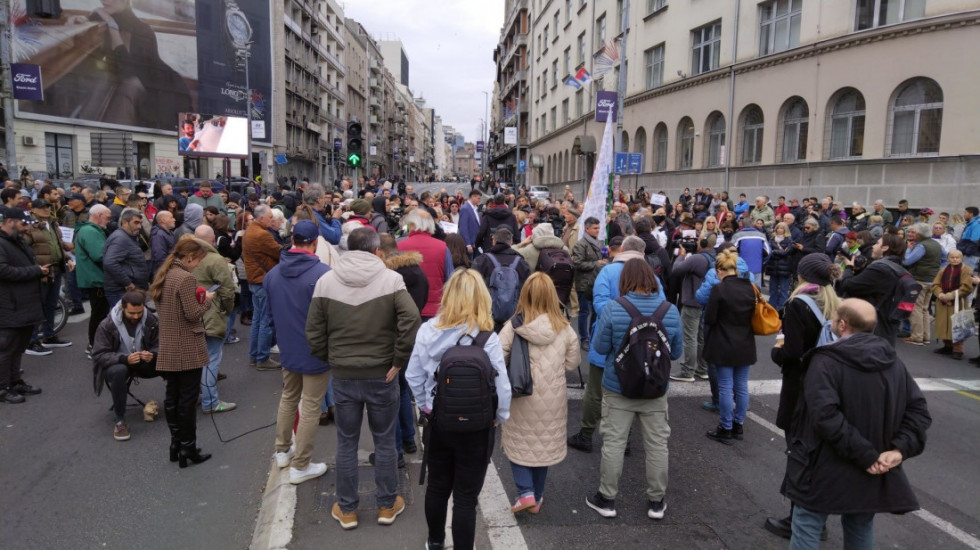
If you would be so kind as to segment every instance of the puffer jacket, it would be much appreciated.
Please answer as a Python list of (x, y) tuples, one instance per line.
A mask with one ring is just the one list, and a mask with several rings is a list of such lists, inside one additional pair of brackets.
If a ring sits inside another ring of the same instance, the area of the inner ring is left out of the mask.
[(792, 239), (787, 236), (780, 242), (777, 242), (775, 238), (770, 239), (770, 246), (772, 253), (766, 267), (766, 272), (771, 276), (784, 277), (788, 277), (792, 275), (794, 270), (794, 265), (793, 258), (795, 250), (792, 246)]
[(66, 257), (61, 246), (61, 233), (54, 218), (50, 218), (47, 222), (39, 220), (30, 226), (29, 231), (24, 235), (24, 239), (34, 251), (37, 265), (51, 265), (52, 269), (48, 276), (42, 277), (42, 282), (52, 282), (55, 273), (65, 271)]
[(107, 292), (123, 292), (130, 283), (139, 288), (146, 289), (149, 285), (149, 273), (143, 253), (139, 245), (136, 237), (119, 228), (107, 238), (103, 248), (103, 259), (104, 285)]
[[(592, 344), (598, 352), (605, 355), (605, 364), (602, 381), (603, 388), (618, 394), (622, 394), (620, 383), (613, 364), (614, 356), (624, 339), (631, 320), (630, 315), (622, 305), (613, 300), (609, 302), (600, 315), (593, 336)], [(669, 340), (671, 360), (678, 360), (683, 354), (683, 332), (680, 315), (675, 305), (671, 305), (663, 319), (663, 326), (666, 330)], [(644, 295), (629, 291), (626, 297), (643, 315), (652, 315), (666, 298), (659, 294)]]
[(227, 330), (227, 317), (233, 308), (237, 286), (232, 278), (230, 264), (217, 251), (213, 246), (201, 241), (207, 252), (193, 273), (198, 284), (206, 290), (218, 283), (219, 287), (215, 292), (216, 294), (203, 318), (206, 336), (216, 338), (225, 338)]
[(444, 242), (424, 231), (412, 230), (408, 237), (398, 242), (398, 250), (403, 251), (416, 250), (424, 257), (421, 267), (429, 282), (429, 291), (427, 303), (420, 312), (423, 318), (430, 318), (436, 316), (441, 301), (444, 283), (450, 278), (454, 270), (451, 254)]
[(518, 253), (522, 255), (530, 268), (532, 273), (535, 272), (538, 263), (541, 250), (548, 249), (558, 249), (568, 251), (561, 239), (555, 236), (553, 226), (549, 223), (543, 223), (535, 226), (532, 232), (532, 241), (530, 246), (525, 246), (518, 249)]
[(516, 334), (527, 340), (533, 384), (533, 394), (512, 400), (510, 411), (510, 420), (502, 426), (502, 448), (511, 462), (530, 467), (550, 466), (560, 462), (566, 457), (566, 442), (567, 404), (565, 370), (574, 370), (581, 360), (578, 339), (570, 325), (566, 323), (563, 329), (556, 333), (547, 315), (541, 315), (515, 328), (510, 320), (505, 324), (499, 335), (505, 361), (509, 361)]

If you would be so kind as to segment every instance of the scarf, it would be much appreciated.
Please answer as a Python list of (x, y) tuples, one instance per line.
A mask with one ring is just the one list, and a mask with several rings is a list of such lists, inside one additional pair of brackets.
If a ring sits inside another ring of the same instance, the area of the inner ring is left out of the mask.
[(956, 291), (960, 286), (961, 273), (962, 269), (962, 264), (957, 266), (949, 265), (944, 269), (941, 280), (941, 288), (944, 293)]
[(596, 251), (601, 251), (603, 245), (597, 240), (593, 237), (587, 233), (583, 233), (582, 241), (583, 239), (596, 249)]

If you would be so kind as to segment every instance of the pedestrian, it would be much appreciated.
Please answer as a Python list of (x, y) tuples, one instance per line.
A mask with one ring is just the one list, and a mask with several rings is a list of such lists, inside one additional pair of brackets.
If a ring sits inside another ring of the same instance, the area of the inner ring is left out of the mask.
[[(406, 377), (421, 413), (427, 416), (432, 412), (436, 387), (436, 373), (444, 353), (458, 344), (465, 345), (484, 337), (483, 347), (496, 374), (494, 380), (497, 400), (495, 422), (501, 424), (508, 420), (511, 401), (511, 390), (500, 340), (493, 330), (490, 294), (476, 270), (460, 270), (450, 279), (442, 296), (437, 316), (423, 324), (418, 333), (408, 366)], [(444, 548), (448, 498), (453, 497), (452, 530), (454, 549), (471, 550), (474, 546), (477, 500), (482, 489), (493, 446), (493, 428), (463, 433), (445, 432), (434, 422), (428, 425), (427, 464), (429, 475), (425, 498), (425, 510), (428, 529), (427, 548), (434, 550)]]
[(216, 294), (198, 287), (193, 272), (208, 252), (202, 242), (192, 238), (177, 241), (173, 252), (160, 267), (150, 288), (149, 296), (156, 303), (160, 324), (159, 354), (156, 367), (166, 381), (165, 415), (171, 432), (170, 462), (178, 461), (181, 468), (207, 461), (212, 455), (201, 453), (196, 443), (196, 406), (203, 369), (209, 362), (203, 318)]
[(28, 225), (29, 229), (23, 236), (25, 240), (33, 249), (36, 263), (42, 266), (47, 264), (50, 268), (48, 274), (41, 279), (41, 299), (44, 321), (38, 325), (32, 337), (31, 342), (26, 351), (27, 355), (50, 355), (52, 349), (72, 346), (72, 341), (60, 340), (54, 330), (54, 322), (55, 310), (60, 300), (63, 276), (74, 269), (74, 263), (67, 255), (66, 245), (62, 241), (62, 236), (56, 220), (52, 213), (52, 205), (44, 199), (34, 199), (31, 210), (34, 223)]
[(175, 238), (179, 239), (182, 235), (193, 235), (195, 229), (204, 222), (204, 209), (198, 204), (190, 203), (183, 212), (183, 221), (175, 231)]
[(454, 269), (466, 269), (471, 267), (471, 261), (463, 238), (457, 233), (447, 234), (445, 242), (452, 258)]
[(44, 320), (41, 292), (42, 288), (41, 279), (51, 273), (51, 265), (37, 265), (33, 250), (25, 241), (22, 235), (28, 232), (35, 221), (27, 212), (18, 208), (0, 207), (0, 401), (12, 404), (24, 403), (26, 395), (36, 395), (41, 393), (41, 388), (28, 385), (22, 377), (21, 363), (22, 357), (29, 344), (36, 325)]
[(76, 280), (80, 290), (87, 291), (91, 308), (88, 326), (88, 345), (85, 353), (90, 354), (98, 325), (108, 316), (110, 309), (104, 290), (103, 254), (104, 246), (107, 238), (106, 229), (110, 221), (110, 210), (103, 205), (93, 205), (89, 211), (89, 218), (77, 224), (74, 238), (76, 261)]
[(935, 338), (943, 341), (943, 346), (933, 351), (941, 355), (948, 355), (957, 360), (962, 359), (964, 351), (964, 340), (954, 341), (951, 317), (955, 311), (965, 311), (969, 308), (967, 301), (974, 288), (972, 277), (973, 271), (970, 267), (963, 264), (963, 253), (957, 250), (950, 252), (947, 258), (949, 265), (939, 271), (931, 285), (929, 293), (936, 297), (935, 308)]
[(913, 378), (886, 339), (873, 334), (876, 321), (875, 307), (863, 300), (847, 299), (841, 302), (830, 324), (839, 341), (816, 348), (811, 354), (804, 382), (804, 397), (794, 422), (793, 434), (788, 437), (787, 468), (783, 494), (794, 503), (790, 550), (816, 550), (828, 515), (840, 513), (844, 534), (843, 548), (873, 549), (873, 522), (875, 512), (901, 514), (918, 510), (919, 506), (904, 469), (899, 467), (905, 461), (922, 453), (931, 419), (924, 396)]
[(249, 353), (249, 366), (258, 370), (277, 370), (281, 368), (280, 363), (270, 358), (273, 334), (268, 309), (266, 291), (262, 284), (264, 277), (280, 260), (281, 248), (272, 232), (273, 224), (273, 216), (272, 209), (266, 205), (257, 205), (254, 210), (254, 218), (245, 233), (242, 242), (242, 257), (246, 272), (252, 303), (252, 320)]
[(894, 228), (889, 227), (883, 236), (874, 246), (872, 252), (874, 259), (867, 267), (859, 272), (854, 271), (855, 258), (844, 259), (845, 267), (839, 289), (843, 296), (863, 299), (874, 305), (877, 312), (878, 319), (874, 326), (875, 334), (884, 338), (894, 345), (898, 336), (899, 322), (890, 318), (892, 311), (887, 311), (887, 305), (901, 277), (908, 273), (902, 265), (902, 257), (908, 246)]
[[(759, 286), (764, 286), (763, 267), (771, 254), (771, 250), (766, 231), (753, 225), (751, 218), (742, 218), (742, 228), (736, 232), (732, 238), (732, 242), (737, 246), (738, 256), (744, 259)], [(766, 206), (770, 213), (772, 209)], [(759, 219), (765, 223), (763, 217)]]
[[(833, 282), (841, 276), (840, 267), (823, 254), (812, 254), (801, 260), (798, 269), (800, 282), (785, 305), (782, 323), (782, 338), (778, 337), (771, 353), (771, 360), (781, 368), (782, 377), (775, 425), (784, 431), (788, 451), (789, 437), (794, 415), (803, 394), (803, 383), (806, 372), (803, 357), (817, 346), (824, 324), (832, 319), (840, 301), (833, 287)], [(792, 503), (789, 515), (783, 518), (767, 518), (764, 527), (772, 533), (787, 539), (791, 538)], [(821, 312), (819, 318), (815, 311)]]
[(484, 253), (490, 250), (493, 244), (491, 241), (496, 229), (502, 226), (508, 228), (515, 239), (519, 234), (519, 226), (516, 217), (507, 205), (506, 197), (502, 194), (498, 194), (493, 196), (492, 206), (484, 211), (476, 237), (476, 246)]
[(769, 244), (772, 251), (772, 254), (766, 268), (769, 275), (770, 293), (769, 303), (778, 310), (782, 308), (788, 297), (790, 281), (793, 275), (793, 241), (789, 233), (789, 226), (784, 222), (780, 222), (775, 228)]
[[(490, 293), (492, 304), (492, 316), (494, 320), (494, 332), (499, 332), (505, 322), (510, 319), (516, 309), (522, 286), (531, 273), (531, 269), (521, 255), (512, 248), (513, 235), (508, 227), (502, 226), (497, 229), (492, 238), (493, 245), (474, 260), (472, 268), (479, 272)], [(498, 277), (492, 277), (496, 271)]]
[[(420, 321), (418, 310), (407, 291), (402, 277), (387, 269), (381, 258), (379, 234), (372, 228), (363, 227), (353, 230), (348, 238), (349, 251), (340, 257), (336, 265), (317, 282), (306, 323), (306, 336), (312, 355), (331, 364), (337, 431), (337, 499), (330, 514), (346, 529), (357, 528), (358, 489), (357, 452), (365, 406), (375, 447), (375, 481), (377, 488), (378, 524), (390, 526), (405, 507), (404, 500), (397, 493), (398, 483), (396, 461), (395, 430), (398, 414), (398, 371), (408, 363)], [(364, 346), (366, 334), (371, 336), (372, 345)]]
[(153, 277), (159, 267), (170, 253), (171, 253), (176, 242), (176, 237), (174, 233), (176, 221), (172, 213), (168, 211), (164, 210), (155, 217), (154, 224), (151, 230), (150, 236), (151, 264), (150, 276)]
[(102, 258), (102, 264), (104, 275), (104, 287), (108, 304), (110, 308), (116, 304), (125, 292), (136, 289), (147, 290), (150, 276), (144, 255), (138, 243), (138, 237), (142, 227), (142, 215), (138, 210), (127, 208), (120, 213), (119, 226), (105, 241)]
[(583, 350), (589, 349), (589, 336), (591, 328), (596, 316), (592, 309), (593, 287), (599, 272), (609, 261), (602, 254), (603, 245), (598, 240), (598, 236), (601, 229), (600, 222), (596, 217), (589, 217), (584, 220), (584, 231), (581, 237), (572, 248), (572, 259), (575, 270), (574, 285), (579, 304), (578, 331), (581, 346)]
[(755, 307), (757, 290), (752, 282), (737, 275), (737, 254), (729, 248), (718, 254), (715, 267), (720, 283), (713, 288), (704, 312), (704, 327), (705, 331), (704, 360), (716, 366), (718, 385), (719, 424), (715, 430), (706, 433), (708, 438), (731, 446), (733, 439), (742, 440), (744, 421), (749, 407), (748, 382), (749, 368), (757, 361), (755, 341), (751, 320)]
[[(271, 269), (262, 282), (268, 296), (269, 311), (278, 341), (282, 343), (283, 387), (277, 416), (275, 446), (275, 460), (279, 468), (289, 467), (289, 482), (295, 485), (318, 477), (327, 471), (327, 464), (311, 462), (316, 431), (319, 424), (320, 408), (330, 380), (329, 363), (313, 356), (304, 335), (307, 317), (316, 282), (331, 269), (314, 254), (320, 234), (313, 220), (302, 220), (293, 226), (292, 248), (283, 254), (281, 262)], [(301, 412), (294, 439), (293, 427), (297, 409)]]
[(505, 324), (499, 335), (505, 360), (511, 361), (512, 354), (522, 353), (517, 341), (518, 337), (525, 341), (533, 389), (532, 394), (512, 401), (509, 421), (503, 424), (501, 440), (503, 449), (510, 463), (519, 498), (510, 510), (515, 513), (524, 510), (537, 515), (543, 503), (544, 486), (549, 466), (557, 464), (564, 460), (567, 450), (565, 438), (567, 419), (567, 407), (565, 371), (574, 370), (581, 360), (577, 336), (562, 312), (556, 289), (549, 276), (543, 273), (535, 273), (523, 285), (515, 317)]
[(697, 300), (696, 292), (701, 286), (708, 271), (715, 263), (715, 250), (706, 246), (707, 242), (697, 242), (692, 249), (688, 243), (681, 243), (671, 271), (671, 277), (668, 287), (671, 292), (671, 302), (679, 306), (682, 321), (684, 338), (684, 358), (678, 373), (670, 375), (671, 380), (683, 382), (695, 382), (695, 377), (708, 380), (707, 363), (703, 357), (704, 337), (702, 326), (702, 306)]
[[(201, 406), (204, 414), (222, 413), (234, 410), (237, 406), (235, 403), (220, 401), (217, 382), (228, 377), (219, 371), (223, 353), (223, 349), (227, 334), (227, 322), (229, 313), (233, 310), (236, 285), (233, 279), (230, 266), (214, 246), (215, 236), (213, 228), (202, 224), (195, 231), (194, 238), (201, 240), (207, 253), (193, 272), (199, 286), (213, 291), (215, 296), (203, 319), (209, 359), (207, 367), (202, 371), (201, 386)], [(188, 239), (193, 237), (186, 236), (181, 239)]]
[[(668, 422), (668, 406), (666, 393), (651, 399), (625, 397), (624, 392), (632, 389), (622, 384), (614, 364), (614, 355), (620, 350), (632, 322), (632, 316), (627, 308), (617, 300), (612, 300), (601, 312), (594, 332), (593, 345), (597, 352), (606, 356), (602, 377), (602, 417), (599, 429), (603, 439), (599, 489), (596, 493), (587, 497), (586, 504), (606, 519), (616, 516), (615, 503), (631, 426), (638, 418), (644, 447), (648, 505), (647, 514), (650, 519), (663, 519), (666, 508), (668, 450), (667, 443), (670, 433)], [(669, 351), (670, 360), (679, 359), (683, 352), (683, 334), (680, 316), (675, 306), (666, 302), (665, 298), (659, 291), (657, 280), (652, 269), (643, 259), (635, 258), (625, 263), (618, 281), (618, 294), (642, 315), (651, 316), (657, 314), (663, 304), (668, 304), (658, 323), (658, 329), (667, 334)], [(664, 393), (668, 381), (664, 378)]]
[(930, 330), (933, 319), (930, 311), (930, 307), (933, 294), (930, 288), (940, 269), (943, 253), (942, 247), (939, 242), (932, 238), (932, 230), (928, 223), (919, 222), (914, 224), (907, 229), (907, 239), (908, 245), (903, 257), (903, 264), (910, 274), (922, 287), (909, 320), (911, 325), (910, 336), (903, 341), (916, 345), (926, 345), (931, 343)]
[(424, 209), (418, 208), (406, 214), (402, 221), (403, 225), (409, 229), (409, 236), (398, 243), (398, 247), (400, 251), (414, 250), (422, 253), (423, 261), (421, 266), (426, 275), (429, 282), (429, 293), (427, 302), (420, 312), (423, 322), (435, 316), (441, 301), (444, 283), (451, 277), (454, 269), (452, 256), (445, 242), (434, 237), (436, 230), (436, 225), (431, 216)]

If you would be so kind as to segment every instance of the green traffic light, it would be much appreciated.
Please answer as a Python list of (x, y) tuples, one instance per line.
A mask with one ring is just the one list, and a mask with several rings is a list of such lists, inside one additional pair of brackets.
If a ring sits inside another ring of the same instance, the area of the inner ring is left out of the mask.
[(355, 153), (351, 153), (348, 157), (348, 162), (351, 166), (356, 167), (360, 164), (362, 159), (361, 159), (360, 155), (359, 155)]

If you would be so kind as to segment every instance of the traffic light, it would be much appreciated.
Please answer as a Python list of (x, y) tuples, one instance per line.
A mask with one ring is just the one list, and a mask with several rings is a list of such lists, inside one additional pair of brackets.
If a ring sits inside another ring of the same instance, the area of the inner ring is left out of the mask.
[(350, 166), (356, 168), (362, 163), (363, 156), (361, 135), (362, 127), (360, 123), (356, 122), (350, 122), (348, 126), (347, 133), (348, 142), (347, 143), (347, 161)]

